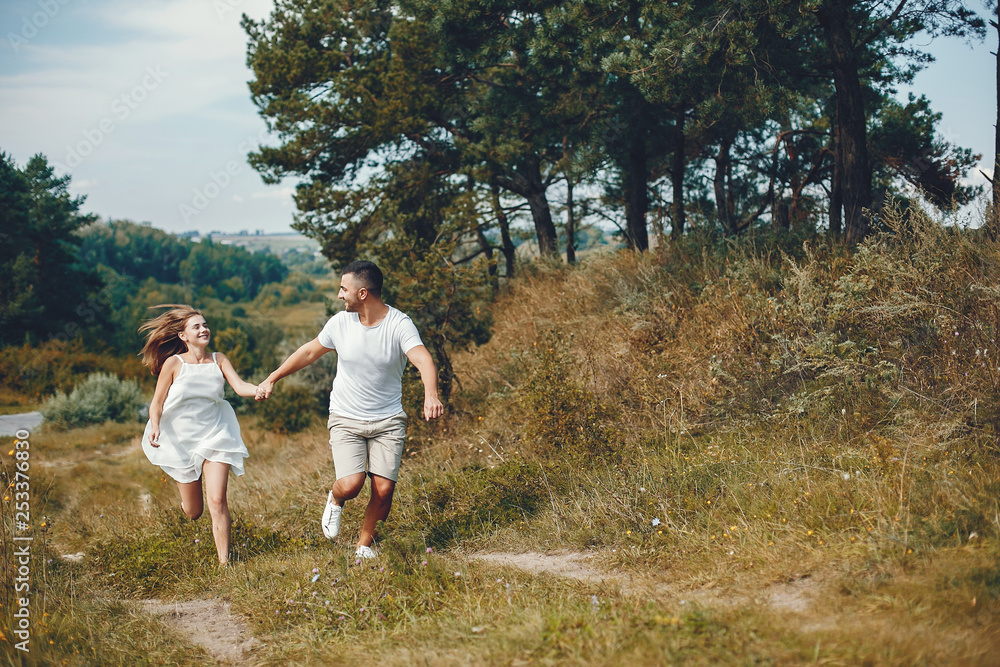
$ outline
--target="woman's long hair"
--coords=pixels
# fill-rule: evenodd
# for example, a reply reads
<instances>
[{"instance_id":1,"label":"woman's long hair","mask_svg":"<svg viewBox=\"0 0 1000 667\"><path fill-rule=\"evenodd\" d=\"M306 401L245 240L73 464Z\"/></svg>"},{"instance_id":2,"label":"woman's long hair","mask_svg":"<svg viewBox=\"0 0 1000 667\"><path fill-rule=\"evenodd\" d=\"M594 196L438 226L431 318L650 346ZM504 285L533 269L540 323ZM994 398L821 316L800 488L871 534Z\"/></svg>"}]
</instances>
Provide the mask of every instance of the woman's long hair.
<instances>
[{"instance_id":1,"label":"woman's long hair","mask_svg":"<svg viewBox=\"0 0 1000 667\"><path fill-rule=\"evenodd\" d=\"M138 329L139 333L147 332L145 342L141 352L142 358L142 363L148 367L154 375L159 373L164 363L170 356L187 352L187 344L179 338L179 334L183 332L187 322L191 317L203 314L189 305L177 304L161 304L150 308L168 308L172 309L152 319L145 321Z\"/></svg>"}]
</instances>

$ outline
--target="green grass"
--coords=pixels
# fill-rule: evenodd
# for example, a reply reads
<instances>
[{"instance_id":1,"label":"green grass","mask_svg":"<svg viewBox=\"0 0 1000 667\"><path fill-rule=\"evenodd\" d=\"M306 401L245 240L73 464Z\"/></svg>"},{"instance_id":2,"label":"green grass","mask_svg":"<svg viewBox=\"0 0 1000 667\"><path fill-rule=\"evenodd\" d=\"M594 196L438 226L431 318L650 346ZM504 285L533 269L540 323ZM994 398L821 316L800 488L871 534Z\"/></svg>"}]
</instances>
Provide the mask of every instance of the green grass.
<instances>
[{"instance_id":1,"label":"green grass","mask_svg":"<svg viewBox=\"0 0 1000 667\"><path fill-rule=\"evenodd\" d=\"M1000 647L1000 518L1000 454L996 442L997 373L983 360L999 358L992 301L975 290L1000 282L1000 248L968 234L947 233L926 224L848 252L836 246L784 250L732 244L706 251L675 244L645 258L608 254L576 269L539 267L499 299L492 342L454 360L461 382L445 421L429 425L414 421L392 513L380 534L378 561L357 563L352 544L365 506L362 498L346 505L341 537L324 540L317 522L333 473L325 431L318 421L303 432L280 436L241 418L249 451L246 476L230 480L235 557L228 569L217 568L208 515L192 523L180 515L175 484L147 463L137 444L141 425L111 425L32 435L33 516L38 517L34 607L38 664L203 664L210 658L136 604L140 599L222 599L247 620L258 643L247 659L254 664L347 664L361 647L379 664L992 664ZM470 557L479 552L586 553L591 577L580 580L492 564ZM13 481L12 440L1 440L0 476ZM12 534L12 498L3 500L3 531ZM4 539L4 577L11 578L11 541ZM65 563L59 555L85 551L82 563ZM11 609L9 580L4 582L3 610ZM531 299L543 290L560 299Z\"/></svg>"}]
</instances>

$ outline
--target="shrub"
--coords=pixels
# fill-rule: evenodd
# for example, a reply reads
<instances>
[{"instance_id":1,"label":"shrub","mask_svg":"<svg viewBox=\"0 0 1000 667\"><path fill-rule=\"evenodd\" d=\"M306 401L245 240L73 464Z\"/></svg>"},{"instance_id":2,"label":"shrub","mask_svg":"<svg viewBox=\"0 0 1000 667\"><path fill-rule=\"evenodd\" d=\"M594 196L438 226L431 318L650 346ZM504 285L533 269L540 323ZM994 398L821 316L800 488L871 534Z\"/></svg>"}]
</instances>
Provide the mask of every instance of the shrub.
<instances>
[{"instance_id":1,"label":"shrub","mask_svg":"<svg viewBox=\"0 0 1000 667\"><path fill-rule=\"evenodd\" d=\"M301 385L287 385L279 389L268 400L258 404L257 411L261 424L269 430L280 433L294 433L307 429L318 411L315 395L306 387Z\"/></svg>"},{"instance_id":2,"label":"shrub","mask_svg":"<svg viewBox=\"0 0 1000 667\"><path fill-rule=\"evenodd\" d=\"M69 395L59 391L47 400L41 409L45 421L58 428L69 428L108 421L123 422L138 419L139 411L143 404L140 388L134 380L123 380L113 375L102 373L92 373L83 382L73 388Z\"/></svg>"}]
</instances>

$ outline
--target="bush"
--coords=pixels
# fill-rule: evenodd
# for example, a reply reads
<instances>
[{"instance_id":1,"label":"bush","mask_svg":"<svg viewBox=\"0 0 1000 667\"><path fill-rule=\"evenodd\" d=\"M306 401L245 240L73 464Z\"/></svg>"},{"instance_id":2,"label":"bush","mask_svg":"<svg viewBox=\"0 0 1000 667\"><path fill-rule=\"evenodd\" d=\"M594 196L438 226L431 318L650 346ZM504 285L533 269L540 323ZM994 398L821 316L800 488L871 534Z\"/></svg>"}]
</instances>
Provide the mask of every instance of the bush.
<instances>
[{"instance_id":1,"label":"bush","mask_svg":"<svg viewBox=\"0 0 1000 667\"><path fill-rule=\"evenodd\" d=\"M120 422L138 420L139 411L143 404L140 388L134 380L122 380L115 376L103 373L93 373L67 395L59 391L47 400L41 409L42 414L46 422L58 428L68 428L111 421Z\"/></svg>"},{"instance_id":2,"label":"bush","mask_svg":"<svg viewBox=\"0 0 1000 667\"><path fill-rule=\"evenodd\" d=\"M303 430L308 427L319 410L315 397L309 389L301 385L289 385L281 388L277 391L267 400L258 404L257 413L263 426L272 431L280 433L295 433Z\"/></svg>"}]
</instances>

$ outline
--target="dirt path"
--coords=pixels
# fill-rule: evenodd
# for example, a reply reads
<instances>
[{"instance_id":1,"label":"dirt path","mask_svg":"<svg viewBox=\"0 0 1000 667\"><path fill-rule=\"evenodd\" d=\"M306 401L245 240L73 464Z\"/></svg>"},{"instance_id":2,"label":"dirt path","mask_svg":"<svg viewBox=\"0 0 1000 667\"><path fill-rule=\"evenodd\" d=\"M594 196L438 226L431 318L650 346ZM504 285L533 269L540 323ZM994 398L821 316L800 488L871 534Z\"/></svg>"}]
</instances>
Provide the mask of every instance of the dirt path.
<instances>
[{"instance_id":1,"label":"dirt path","mask_svg":"<svg viewBox=\"0 0 1000 667\"><path fill-rule=\"evenodd\" d=\"M244 622L231 613L229 604L217 599L180 602L164 602L157 600L146 600L142 602L146 611L162 618L163 622L193 643L202 647L220 663L242 663L246 658L246 653L259 642L252 635Z\"/></svg>"},{"instance_id":2,"label":"dirt path","mask_svg":"<svg viewBox=\"0 0 1000 667\"><path fill-rule=\"evenodd\" d=\"M694 587L658 581L652 587L648 576L630 573L626 574L599 569L592 564L593 555L578 552L560 551L545 553L534 552L520 553L482 553L470 555L470 559L519 569L534 574L550 574L595 584L610 583L617 585L623 592L639 595L649 595L651 591L656 591L656 597L674 598L685 602L689 600L709 606L764 605L774 612L801 615L814 611L814 603L820 592L821 578L806 574L790 577L785 581L770 584L751 597L745 594L726 590L716 586L714 582Z\"/></svg>"}]
</instances>

